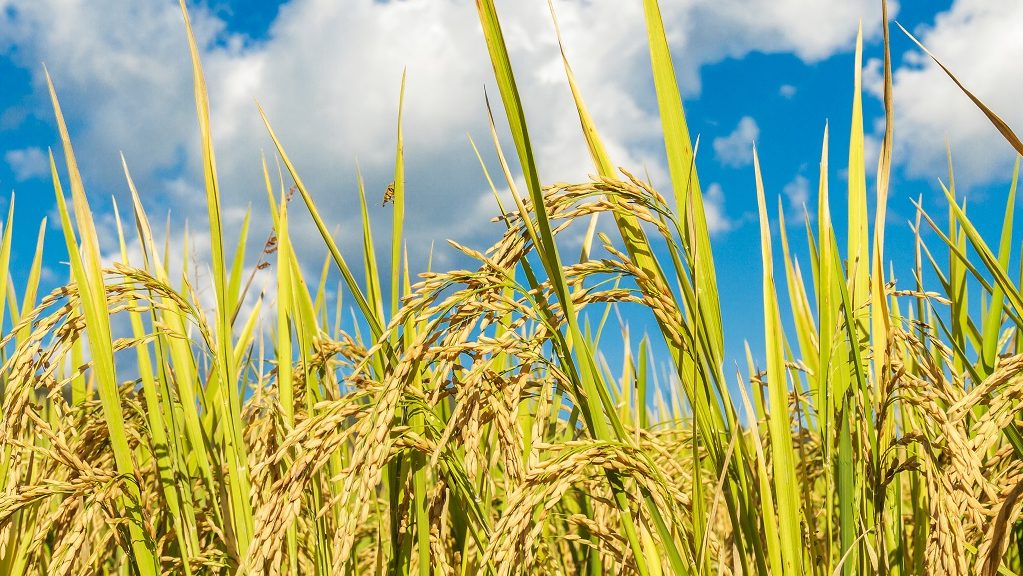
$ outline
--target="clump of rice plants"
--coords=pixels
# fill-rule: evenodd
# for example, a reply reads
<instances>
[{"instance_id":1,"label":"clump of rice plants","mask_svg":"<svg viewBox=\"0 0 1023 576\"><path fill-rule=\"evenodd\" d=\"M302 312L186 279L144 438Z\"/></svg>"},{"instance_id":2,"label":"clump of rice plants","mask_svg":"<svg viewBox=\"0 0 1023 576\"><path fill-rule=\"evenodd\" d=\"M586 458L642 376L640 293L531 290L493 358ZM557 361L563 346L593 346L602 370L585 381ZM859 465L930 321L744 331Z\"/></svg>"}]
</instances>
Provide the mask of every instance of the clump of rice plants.
<instances>
[{"instance_id":1,"label":"clump of rice plants","mask_svg":"<svg viewBox=\"0 0 1023 576\"><path fill-rule=\"evenodd\" d=\"M452 243L475 267L411 275L402 254L405 182L400 112L393 184L387 188L393 216L389 266L380 265L361 188L364 245L338 247L268 117L263 116L283 168L276 178L263 162L273 233L260 262L245 264L246 233L230 257L225 243L205 81L184 3L182 9L192 60L207 200L214 307L201 305L192 275L174 277L125 166L133 203L117 220L121 258L111 264L101 257L94 218L52 82L50 92L62 143L62 162L50 154L54 190L72 274L69 283L39 298L41 247L24 286L8 284L13 208L0 234L0 294L22 294L0 300L0 315L11 318L2 339L0 459L0 574L642 574L1019 574L1023 568L1023 434L1018 423L1023 383L1023 296L1011 270L1016 167L1000 240L993 247L977 232L949 184L947 227L919 209L914 230L917 275L909 286L895 284L884 266L884 229L893 146L891 68L885 27L885 135L879 158L865 158L859 80L862 45L858 40L849 169L849 239L840 246L830 214L828 134L824 133L816 222L809 222L810 277L791 258L785 225L776 245L756 160L764 287L765 348L738 379L726 374L719 292L694 156L657 1L643 0L654 79L672 185L671 198L615 164L605 149L566 59L565 69L594 164L592 181L545 186L537 171L522 107L493 0L476 2L525 187L521 190L492 129L502 177L514 199L496 215L505 232L483 252ZM673 394L655 386L648 341L625 343L624 372L616 376L603 359L601 335L610 310L627 306L651 314L664 345ZM309 212L354 309L355 323L343 322L341 298L329 305L324 281L307 283L289 234L289 212ZM579 259L558 245L559 232L598 216L614 222L614 235L588 233ZM267 268L275 275L276 299L242 307L252 271ZM1018 153L1023 145L1001 119L967 91ZM876 161L875 211L868 214L867 167ZM138 377L127 378L115 359L132 355ZM130 325L130 337L114 337L113 322ZM940 245L924 244L923 228L933 228ZM138 242L141 254L130 260L128 242ZM794 329L782 330L785 309ZM923 282L932 267L935 287Z\"/></svg>"}]
</instances>

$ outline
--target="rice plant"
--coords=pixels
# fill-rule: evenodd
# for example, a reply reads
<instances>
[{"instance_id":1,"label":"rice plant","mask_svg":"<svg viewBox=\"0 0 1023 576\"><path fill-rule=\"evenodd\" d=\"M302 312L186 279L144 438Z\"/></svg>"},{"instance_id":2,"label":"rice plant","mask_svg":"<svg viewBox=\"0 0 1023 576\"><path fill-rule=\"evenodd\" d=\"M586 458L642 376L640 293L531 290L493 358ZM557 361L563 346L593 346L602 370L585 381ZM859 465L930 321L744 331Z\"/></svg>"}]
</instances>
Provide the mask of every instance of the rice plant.
<instances>
[{"instance_id":1,"label":"rice plant","mask_svg":"<svg viewBox=\"0 0 1023 576\"><path fill-rule=\"evenodd\" d=\"M362 246L338 246L267 113L260 111L279 158L262 163L272 230L259 261L245 262L249 226L235 246L226 245L206 85L183 0L183 29L191 52L209 227L212 307L197 296L198 277L172 272L168 247L159 243L125 164L133 204L116 218L121 258L105 259L54 84L47 78L62 146L49 162L71 273L67 284L39 297L42 241L24 285L9 282L13 203L0 236L0 301L3 415L0 449L0 574L641 574L1019 574L1023 568L1023 436L1019 416L1023 385L1023 272L1011 272L1017 164L998 243L982 237L962 207L951 170L946 179L947 213L941 221L918 206L914 227L915 278L899 286L886 269L884 236L893 146L893 102L888 27L884 31L884 98L887 126L878 159L865 157L860 85L862 38L857 43L848 171L848 238L840 245L830 211L828 132L823 139L815 222L806 217L809 274L792 258L785 224L776 236L755 156L762 262L765 345L738 375L725 367L721 305L696 162L657 0L641 0L671 182L670 197L616 164L603 144L563 49L564 67L594 166L589 182L548 184L538 174L525 115L493 0L475 2L522 176L513 173L490 117L499 167L480 164L497 197L504 233L482 252L451 242L473 266L412 275L404 255L405 177L400 94L393 181L384 201L392 212L390 246L375 246L361 181ZM307 278L289 234L289 214L308 211L330 256L321 279ZM614 310L651 317L659 342L603 337ZM559 234L574 223L589 224L581 256L567 252ZM1020 154L1023 146L1012 130L945 69ZM272 274L277 294L271 301L250 293L253 273ZM620 374L604 358L610 345L624 349ZM328 298L326 282L338 273L345 297ZM614 234L595 234L597 217L613 222ZM868 163L875 185L873 215L868 210ZM498 188L506 185L514 202L501 204Z\"/></svg>"}]
</instances>

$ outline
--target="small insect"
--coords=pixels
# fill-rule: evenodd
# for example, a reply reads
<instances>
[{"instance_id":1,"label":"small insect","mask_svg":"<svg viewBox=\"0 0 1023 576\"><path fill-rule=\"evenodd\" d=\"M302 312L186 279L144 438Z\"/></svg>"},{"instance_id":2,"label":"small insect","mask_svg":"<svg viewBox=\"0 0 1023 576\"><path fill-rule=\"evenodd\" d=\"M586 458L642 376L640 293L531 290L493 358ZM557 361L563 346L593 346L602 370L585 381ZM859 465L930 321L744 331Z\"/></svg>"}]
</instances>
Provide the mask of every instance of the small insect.
<instances>
[{"instance_id":1,"label":"small insect","mask_svg":"<svg viewBox=\"0 0 1023 576\"><path fill-rule=\"evenodd\" d=\"M384 192L382 205L380 206L385 206L389 203L393 202L395 194L395 185L393 180L387 187Z\"/></svg>"}]
</instances>

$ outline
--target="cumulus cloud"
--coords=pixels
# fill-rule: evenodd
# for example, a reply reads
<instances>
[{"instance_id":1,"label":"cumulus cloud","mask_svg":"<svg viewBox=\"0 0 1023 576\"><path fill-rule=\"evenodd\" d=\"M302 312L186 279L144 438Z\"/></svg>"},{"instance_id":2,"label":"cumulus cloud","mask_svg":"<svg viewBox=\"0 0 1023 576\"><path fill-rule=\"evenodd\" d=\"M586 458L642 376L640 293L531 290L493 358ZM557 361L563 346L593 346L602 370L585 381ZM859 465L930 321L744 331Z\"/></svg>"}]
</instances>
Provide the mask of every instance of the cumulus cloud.
<instances>
[{"instance_id":1,"label":"cumulus cloud","mask_svg":"<svg viewBox=\"0 0 1023 576\"><path fill-rule=\"evenodd\" d=\"M753 160L753 145L759 134L759 128L754 119L748 116L744 116L739 121L736 127L730 134L714 139L713 144L716 158L725 166L738 167L749 165Z\"/></svg>"},{"instance_id":2,"label":"cumulus cloud","mask_svg":"<svg viewBox=\"0 0 1023 576\"><path fill-rule=\"evenodd\" d=\"M4 159L14 174L16 180L20 182L48 174L49 172L49 163L47 155L38 147L27 148L10 150L5 153Z\"/></svg>"},{"instance_id":3,"label":"cumulus cloud","mask_svg":"<svg viewBox=\"0 0 1023 576\"><path fill-rule=\"evenodd\" d=\"M784 84L779 87L779 94L783 97L787 99L793 98L796 94L798 90L796 86L789 84Z\"/></svg>"},{"instance_id":4,"label":"cumulus cloud","mask_svg":"<svg viewBox=\"0 0 1023 576\"><path fill-rule=\"evenodd\" d=\"M688 35L679 47L680 52L694 51L702 62L715 61L726 57L739 58L754 50L766 52L791 52L806 62L816 62L833 55L838 49L849 49L856 38L856 21L863 19L865 36L875 39L880 33L880 6L875 0L825 1L801 0L732 0L725 2L710 0L692 0L680 3L688 6ZM889 2L889 14L893 16L899 12L897 2Z\"/></svg>"},{"instance_id":5,"label":"cumulus cloud","mask_svg":"<svg viewBox=\"0 0 1023 576\"><path fill-rule=\"evenodd\" d=\"M802 175L798 175L783 187L783 194L787 199L790 207L801 210L803 206L807 204L809 200L809 182L807 178Z\"/></svg>"},{"instance_id":6,"label":"cumulus cloud","mask_svg":"<svg viewBox=\"0 0 1023 576\"><path fill-rule=\"evenodd\" d=\"M804 175L801 168L801 173L796 174L790 181L783 186L782 191L785 215L787 225L800 227L803 225L806 214L812 215L816 213L817 196L816 181L811 184L811 180Z\"/></svg>"},{"instance_id":7,"label":"cumulus cloud","mask_svg":"<svg viewBox=\"0 0 1023 576\"><path fill-rule=\"evenodd\" d=\"M894 74L895 116L895 161L902 164L909 175L933 178L945 177L946 169L946 141L952 145L957 184L981 184L1008 179L1015 153L977 108L929 58L917 51L909 52ZM1012 126L1018 134L1023 129L1023 75L1018 73L1019 62L1023 61L1023 38L1019 24L1023 19L1023 4L1015 0L956 0L948 11L938 15L933 25L916 31L917 37L951 69L968 88ZM877 95L881 91L880 63L870 63L864 86Z\"/></svg>"},{"instance_id":8,"label":"cumulus cloud","mask_svg":"<svg viewBox=\"0 0 1023 576\"><path fill-rule=\"evenodd\" d=\"M716 182L710 184L704 192L703 197L707 225L709 233L714 235L729 231L735 227L736 223L728 217L725 207L725 194L720 184Z\"/></svg>"},{"instance_id":9,"label":"cumulus cloud","mask_svg":"<svg viewBox=\"0 0 1023 576\"><path fill-rule=\"evenodd\" d=\"M253 235L269 229L259 157L265 151L274 173L273 151L255 110L254 98L260 101L328 222L337 224L342 248L358 240L354 166L357 157L371 193L384 190L393 169L396 110L402 69L408 69L405 137L408 185L408 231L413 260L426 252L430 240L454 237L464 241L496 236L487 218L496 211L465 133L473 134L481 146L488 139L482 87L491 87L491 100L499 106L477 16L470 3L451 0L410 0L402 2L294 0L282 5L266 36L255 40L230 29L223 19L200 6L191 9L209 84L213 128L225 210L230 211L227 226L236 230L247 205L253 205ZM205 226L205 208L187 48L176 1L108 0L70 3L53 0L0 0L0 52L32 73L40 118L50 118L39 61L46 61L55 81L92 197L122 196L125 190L117 152L123 149L147 206L158 212L170 209L176 222L189 221L195 229ZM656 103L651 88L641 2L564 0L556 3L570 58L590 108L616 164L648 168L657 187L669 187L661 151ZM868 36L879 33L876 1L741 0L725 3L702 0L683 0L662 6L683 92L689 97L698 94L700 66L755 51L793 53L811 63L852 46L857 18L866 18ZM499 8L544 181L581 179L592 170L564 77L545 1L501 2ZM314 228L297 224L292 228L301 249L323 250ZM379 236L387 238L388 209L375 207Z\"/></svg>"}]
</instances>

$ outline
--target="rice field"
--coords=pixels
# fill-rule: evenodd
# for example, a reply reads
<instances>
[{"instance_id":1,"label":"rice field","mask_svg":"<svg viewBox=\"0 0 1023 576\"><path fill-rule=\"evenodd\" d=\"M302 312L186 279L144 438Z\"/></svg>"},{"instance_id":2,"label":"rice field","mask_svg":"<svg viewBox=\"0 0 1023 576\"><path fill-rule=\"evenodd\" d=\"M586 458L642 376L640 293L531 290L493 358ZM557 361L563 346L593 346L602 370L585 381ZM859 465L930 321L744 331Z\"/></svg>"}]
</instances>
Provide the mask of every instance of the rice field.
<instances>
[{"instance_id":1,"label":"rice field","mask_svg":"<svg viewBox=\"0 0 1023 576\"><path fill-rule=\"evenodd\" d=\"M755 156L763 287L764 346L736 374L725 364L722 305L693 148L657 0L643 0L649 51L671 182L668 194L615 164L603 144L565 57L564 66L593 163L593 179L568 185L543 182L537 170L523 108L493 0L476 2L501 101L490 110L507 118L515 150L502 150L492 115L491 134L499 165L480 164L495 192L503 233L483 252L451 242L471 267L411 274L404 253L405 184L401 107L398 100L394 179L384 200L392 218L390 245L375 245L367 206L380 198L361 189L363 245L338 246L267 115L260 110L278 157L262 160L272 232L225 236L205 80L183 0L184 30L191 51L208 214L212 307L197 296L198 277L170 272L170 247L158 240L125 165L133 202L116 213L121 258L105 256L53 82L49 87L62 146L50 156L53 186L72 276L64 286L39 295L41 247L24 284L14 286L9 273L12 235L28 232L8 214L0 238L0 377L3 407L0 452L0 574L304 574L812 574L1020 574L1023 570L1023 406L1023 270L1012 270L1017 162L999 239L982 237L966 212L952 172L942 176L948 213L914 215L914 245L886 246L884 232L893 152L893 100L888 28L884 36L885 135L878 158L866 156L860 91L862 39L857 46L849 158L831 159L824 131L816 205L801 237L793 239L766 197ZM289 234L289 214L310 214L329 255L321 277L307 277ZM656 331L639 341L603 334L616 310L648 316ZM895 284L885 249L915 253L915 277ZM1019 154L1023 145L1004 121L959 84ZM274 275L275 297L254 295L250 278L258 271ZM847 238L837 238L830 203L848 201ZM573 222L587 230L581 254L558 238ZM848 191L831 189L828 165L848 167ZM790 243L806 242L810 257L803 267L790 255ZM340 277L344 297L328 298L327 280ZM264 246L258 261L245 261L248 244ZM613 223L614 234L596 233L596 219ZM624 361L613 369L605 358L612 346ZM655 377L663 364L671 381Z\"/></svg>"}]
</instances>

